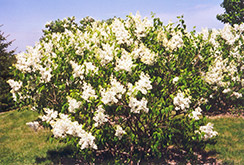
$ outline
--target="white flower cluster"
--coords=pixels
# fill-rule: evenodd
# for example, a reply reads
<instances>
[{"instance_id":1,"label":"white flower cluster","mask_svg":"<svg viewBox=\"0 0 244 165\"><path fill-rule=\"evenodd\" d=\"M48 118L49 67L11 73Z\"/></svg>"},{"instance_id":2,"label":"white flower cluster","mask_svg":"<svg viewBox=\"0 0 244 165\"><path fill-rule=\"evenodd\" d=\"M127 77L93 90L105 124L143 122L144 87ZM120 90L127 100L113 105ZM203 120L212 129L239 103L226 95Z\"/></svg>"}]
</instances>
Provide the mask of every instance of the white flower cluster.
<instances>
[{"instance_id":1,"label":"white flower cluster","mask_svg":"<svg viewBox=\"0 0 244 165\"><path fill-rule=\"evenodd\" d=\"M79 77L82 81L84 78L84 74L85 70L83 66L79 65L73 61L70 61L71 66L72 64L73 72L73 76L74 78Z\"/></svg>"},{"instance_id":2,"label":"white flower cluster","mask_svg":"<svg viewBox=\"0 0 244 165\"><path fill-rule=\"evenodd\" d=\"M74 113L75 113L75 110L79 108L81 104L81 102L76 100L77 99L74 99L68 96L67 98L69 105L69 109L68 107L69 112Z\"/></svg>"},{"instance_id":3,"label":"white flower cluster","mask_svg":"<svg viewBox=\"0 0 244 165\"><path fill-rule=\"evenodd\" d=\"M102 44L102 48L104 49L97 49L96 52L97 50L96 57L100 60L102 61L100 62L102 66L106 65L107 64L113 60L115 51L116 51L115 46L115 44L111 45L107 43L108 44Z\"/></svg>"},{"instance_id":4,"label":"white flower cluster","mask_svg":"<svg viewBox=\"0 0 244 165\"><path fill-rule=\"evenodd\" d=\"M202 109L199 107L197 107L190 115L189 113L189 117L194 119L195 120L199 120L200 118L198 117L202 115L201 111L202 113Z\"/></svg>"},{"instance_id":5,"label":"white flower cluster","mask_svg":"<svg viewBox=\"0 0 244 165\"><path fill-rule=\"evenodd\" d=\"M243 97L241 93L235 92L233 92L233 96L237 97L235 98L239 98Z\"/></svg>"},{"instance_id":6,"label":"white flower cluster","mask_svg":"<svg viewBox=\"0 0 244 165\"><path fill-rule=\"evenodd\" d=\"M122 51L121 58L117 58L116 63L116 65L115 70L117 71L124 70L130 73L131 73L132 69L133 66L134 68L135 64L133 64L131 53L130 55L127 51L123 50Z\"/></svg>"},{"instance_id":7,"label":"white flower cluster","mask_svg":"<svg viewBox=\"0 0 244 165\"><path fill-rule=\"evenodd\" d=\"M174 78L173 79L173 84L176 84L178 82L179 78L180 77L176 77Z\"/></svg>"},{"instance_id":8,"label":"white flower cluster","mask_svg":"<svg viewBox=\"0 0 244 165\"><path fill-rule=\"evenodd\" d=\"M145 72L141 72L140 77L140 79L136 82L134 86L130 83L128 83L128 87L129 89L127 93L130 96L136 95L139 90L142 94L146 95L149 89L150 90L152 89L151 80L150 82L150 77L149 75L144 73Z\"/></svg>"},{"instance_id":9,"label":"white flower cluster","mask_svg":"<svg viewBox=\"0 0 244 165\"><path fill-rule=\"evenodd\" d=\"M148 101L143 97L140 101L138 100L134 97L130 97L130 100L129 105L131 108L131 112L134 113L140 113L140 111L145 111L143 112L148 113L149 111L149 109L147 107L147 103Z\"/></svg>"},{"instance_id":10,"label":"white flower cluster","mask_svg":"<svg viewBox=\"0 0 244 165\"><path fill-rule=\"evenodd\" d=\"M123 85L114 78L113 77L112 75L110 78L111 87L107 89L101 88L100 91L102 97L101 101L105 104L111 105L109 104L117 103L119 98L120 99L121 99L123 94L127 91L126 90Z\"/></svg>"},{"instance_id":11,"label":"white flower cluster","mask_svg":"<svg viewBox=\"0 0 244 165\"><path fill-rule=\"evenodd\" d=\"M29 72L38 70L39 65L41 62L41 58L43 57L39 50L41 47L41 45L36 43L35 48L29 47L27 47L27 53L22 52L16 55L17 63L15 64L16 68L23 72Z\"/></svg>"},{"instance_id":12,"label":"white flower cluster","mask_svg":"<svg viewBox=\"0 0 244 165\"><path fill-rule=\"evenodd\" d=\"M118 44L122 44L125 43L129 45L132 43L132 38L131 40L129 32L125 29L125 27L124 23L119 20L120 19L115 18L115 20L113 22L111 26L113 28L111 28L113 33L115 34L116 38L116 39L118 42Z\"/></svg>"},{"instance_id":13,"label":"white flower cluster","mask_svg":"<svg viewBox=\"0 0 244 165\"><path fill-rule=\"evenodd\" d=\"M117 136L121 141L123 134L127 134L126 133L120 125L116 125L116 129L115 136Z\"/></svg>"},{"instance_id":14,"label":"white flower cluster","mask_svg":"<svg viewBox=\"0 0 244 165\"><path fill-rule=\"evenodd\" d=\"M225 71L227 71L226 68L226 62L228 61L221 59L223 58L220 57L216 58L213 64L214 65L211 65L208 71L209 72L203 73L203 77L206 82L213 85L216 84L218 86L223 87L228 85L227 82L223 82L224 74Z\"/></svg>"},{"instance_id":15,"label":"white flower cluster","mask_svg":"<svg viewBox=\"0 0 244 165\"><path fill-rule=\"evenodd\" d=\"M95 138L92 134L87 132L82 128L84 126L75 121L76 122L72 122L69 116L64 114L59 114L59 118L54 121L55 120L50 121L50 123L53 129L52 130L53 133L55 138L59 137L63 138L67 136L67 135L71 135L76 137L80 137L80 139L79 144L81 145L81 149L90 148L97 149L97 145L95 143Z\"/></svg>"},{"instance_id":16,"label":"white flower cluster","mask_svg":"<svg viewBox=\"0 0 244 165\"><path fill-rule=\"evenodd\" d=\"M79 143L81 146L81 150L85 149L86 148L92 148L96 150L98 149L97 145L95 143L95 137L90 133L84 132L86 133L82 134L81 138L79 142Z\"/></svg>"},{"instance_id":17,"label":"white flower cluster","mask_svg":"<svg viewBox=\"0 0 244 165\"><path fill-rule=\"evenodd\" d=\"M45 82L46 83L50 81L52 76L51 71L52 73L52 69L51 68L47 68L39 67L40 75L41 73L41 78L42 82Z\"/></svg>"},{"instance_id":18,"label":"white flower cluster","mask_svg":"<svg viewBox=\"0 0 244 165\"><path fill-rule=\"evenodd\" d=\"M82 81L84 78L84 74L86 73L87 75L90 71L93 74L98 72L98 68L91 63L92 62L86 62L86 61L82 64L84 65L80 65L73 61L70 61L70 63L72 66L73 72L73 76L74 78L79 77Z\"/></svg>"},{"instance_id":19,"label":"white flower cluster","mask_svg":"<svg viewBox=\"0 0 244 165\"><path fill-rule=\"evenodd\" d=\"M241 75L239 74L242 69L244 56L241 47L243 44L243 40L244 24L236 25L232 26L228 24L225 24L224 28L219 30L213 29L209 30L204 28L201 33L203 35L203 39L207 41L213 45L212 50L212 55L211 55L214 59L207 72L202 73L204 80L212 86L212 89L216 90L220 87L224 88L222 93L229 93L233 96L237 98L242 97L242 94L234 91L234 89L231 84L236 83L242 84ZM223 41L229 45L229 58L224 58L222 50L218 49ZM226 77L228 77L229 81L226 81Z\"/></svg>"},{"instance_id":20,"label":"white flower cluster","mask_svg":"<svg viewBox=\"0 0 244 165\"><path fill-rule=\"evenodd\" d=\"M97 96L95 91L91 85L92 84L87 84L85 81L82 88L83 90L81 97L88 102L89 102L91 101L88 99L94 98L92 99L97 99L98 96Z\"/></svg>"},{"instance_id":21,"label":"white flower cluster","mask_svg":"<svg viewBox=\"0 0 244 165\"><path fill-rule=\"evenodd\" d=\"M97 73L98 72L98 68L91 63L93 62L84 62L84 63L83 66L84 64L86 71L85 69L86 74L88 74L90 70L92 73Z\"/></svg>"},{"instance_id":22,"label":"white flower cluster","mask_svg":"<svg viewBox=\"0 0 244 165\"><path fill-rule=\"evenodd\" d=\"M172 37L170 37L169 39L168 34L163 31L160 34L159 32L158 38L161 42L162 41L164 46L165 46L167 50L172 50L172 51L177 49L178 48L182 47L184 45L182 37L182 33L180 31L174 32L176 31L172 31L170 30L170 33ZM168 27L168 29L171 29L169 28L172 26Z\"/></svg>"},{"instance_id":23,"label":"white flower cluster","mask_svg":"<svg viewBox=\"0 0 244 165\"><path fill-rule=\"evenodd\" d=\"M212 123L208 123L208 124L204 126L200 126L199 131L196 131L196 133L200 133L198 134L204 133L203 138L205 140L209 139L218 135L218 132L214 131L213 130L213 124Z\"/></svg>"},{"instance_id":24,"label":"white flower cluster","mask_svg":"<svg viewBox=\"0 0 244 165\"><path fill-rule=\"evenodd\" d=\"M221 92L223 93L227 93L231 92L231 89L229 88L225 89Z\"/></svg>"},{"instance_id":25,"label":"white flower cluster","mask_svg":"<svg viewBox=\"0 0 244 165\"><path fill-rule=\"evenodd\" d=\"M208 41L215 47L213 48L217 48L219 45L219 44L216 40L217 36L221 34L220 33L219 31L215 29L211 29L211 33L210 33L208 28L202 28L202 31L198 34L201 35L202 35L203 40Z\"/></svg>"},{"instance_id":26,"label":"white flower cluster","mask_svg":"<svg viewBox=\"0 0 244 165\"><path fill-rule=\"evenodd\" d=\"M152 28L152 23L149 21L147 17L146 17L142 20L141 21L141 17L138 11L135 16L131 14L129 16L130 19L126 20L126 24L125 22L127 28L130 28L132 26L136 28L135 32L136 36L140 39L141 37L145 37L146 36L146 32L151 26Z\"/></svg>"},{"instance_id":27,"label":"white flower cluster","mask_svg":"<svg viewBox=\"0 0 244 165\"><path fill-rule=\"evenodd\" d=\"M175 105L175 109L176 111L180 110L187 111L187 110L190 106L191 101L190 98L191 97L185 97L185 94L182 92L178 92L176 96L175 98L174 96L173 103Z\"/></svg>"},{"instance_id":28,"label":"white flower cluster","mask_svg":"<svg viewBox=\"0 0 244 165\"><path fill-rule=\"evenodd\" d=\"M232 30L233 31L234 30L231 25L227 24L225 24L224 28L220 32L221 37L226 40L227 44L231 45L235 44L233 43L241 36L233 34Z\"/></svg>"},{"instance_id":29,"label":"white flower cluster","mask_svg":"<svg viewBox=\"0 0 244 165\"><path fill-rule=\"evenodd\" d=\"M13 79L9 79L7 82L10 86L12 88L10 92L12 93L13 99L15 101L17 101L17 94L16 96L17 92L20 97L21 100L22 97L20 92L18 92L21 88L23 83L21 82L23 81L14 81Z\"/></svg>"},{"instance_id":30,"label":"white flower cluster","mask_svg":"<svg viewBox=\"0 0 244 165\"><path fill-rule=\"evenodd\" d=\"M237 99L242 97L242 94L237 92L233 91L233 89L230 89L231 82L229 81L224 81L224 79L226 76L230 77L231 81L233 82L237 82L241 83L241 80L239 76L238 77L238 72L237 65L234 61L228 62L228 59L223 60L222 57L217 57L213 63L209 68L207 72L202 74L203 75L203 79L208 83L213 86L213 89L217 91L218 87L224 87L224 91L223 89L222 93L230 93L232 92L231 96L235 96Z\"/></svg>"},{"instance_id":31,"label":"white flower cluster","mask_svg":"<svg viewBox=\"0 0 244 165\"><path fill-rule=\"evenodd\" d=\"M52 120L57 118L58 114L58 112L53 110L52 108L52 110L48 108L44 108L44 112L47 114L40 117L42 120L43 121L48 122L48 123Z\"/></svg>"},{"instance_id":32,"label":"white flower cluster","mask_svg":"<svg viewBox=\"0 0 244 165\"><path fill-rule=\"evenodd\" d=\"M144 63L148 65L152 65L154 64L156 60L157 54L156 54L149 49L142 43L138 46L137 44L137 47L131 52L133 53L131 53L134 59L140 58L140 60Z\"/></svg>"},{"instance_id":33,"label":"white flower cluster","mask_svg":"<svg viewBox=\"0 0 244 165\"><path fill-rule=\"evenodd\" d=\"M12 88L13 92L17 92L22 86L22 81L14 81L13 79L9 79L7 82L10 86Z\"/></svg>"},{"instance_id":34,"label":"white flower cluster","mask_svg":"<svg viewBox=\"0 0 244 165\"><path fill-rule=\"evenodd\" d=\"M102 105L99 105L97 109L93 118L94 121L95 119L96 124L95 122L94 126L97 127L108 121L108 115L106 115L104 114L105 110L103 109Z\"/></svg>"},{"instance_id":35,"label":"white flower cluster","mask_svg":"<svg viewBox=\"0 0 244 165\"><path fill-rule=\"evenodd\" d=\"M16 55L17 63L15 64L16 68L23 72L34 72L39 71L39 72L41 75L41 81L44 82L48 82L51 80L52 74L51 75L52 70L52 66L55 67L55 66L50 59L52 54L51 51L52 45L53 47L52 43L45 43L44 46L45 52L44 54L41 50L41 43L36 43L34 48L28 46L27 49L28 54L23 52ZM44 58L42 57L49 59L45 62L47 63L43 63L41 59Z\"/></svg>"}]
</instances>

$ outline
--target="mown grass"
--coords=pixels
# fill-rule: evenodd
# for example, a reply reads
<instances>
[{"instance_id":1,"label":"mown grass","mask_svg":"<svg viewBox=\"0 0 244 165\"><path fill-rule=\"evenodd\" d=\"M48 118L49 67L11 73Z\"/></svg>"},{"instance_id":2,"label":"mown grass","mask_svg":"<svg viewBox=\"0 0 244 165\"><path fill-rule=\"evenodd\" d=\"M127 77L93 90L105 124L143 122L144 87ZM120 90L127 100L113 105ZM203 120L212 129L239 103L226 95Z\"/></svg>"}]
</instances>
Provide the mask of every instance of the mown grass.
<instances>
[{"instance_id":1,"label":"mown grass","mask_svg":"<svg viewBox=\"0 0 244 165\"><path fill-rule=\"evenodd\" d=\"M207 119L214 124L214 128L219 134L219 135L216 140L217 140L216 144L214 145L209 145L207 146L207 150L215 151L216 153L217 158L224 164L244 164L244 118L238 117L240 118L234 117L222 117L218 118L212 119Z\"/></svg>"},{"instance_id":2,"label":"mown grass","mask_svg":"<svg viewBox=\"0 0 244 165\"><path fill-rule=\"evenodd\" d=\"M11 111L9 112L5 112L0 114L0 164L61 164L74 164L78 162L71 158L70 157L72 151L67 144L61 143L56 140L50 141L51 131L47 129L43 129L36 132L29 128L25 123L36 120L38 117L38 113L31 111ZM220 164L244 164L244 118L224 117L213 119L208 119L208 121L214 123L215 130L219 132L219 135L216 140L217 140L215 145L212 144L207 146L207 151L214 153L214 157L217 157L218 162L223 162Z\"/></svg>"},{"instance_id":3,"label":"mown grass","mask_svg":"<svg viewBox=\"0 0 244 165\"><path fill-rule=\"evenodd\" d=\"M42 164L55 164L60 162L60 158L70 152L67 145L54 140L51 142L49 137L51 136L51 131L47 129L43 129L36 132L28 127L26 123L38 119L38 114L34 112L30 111L20 111L22 112L14 111L6 112L0 114L0 164L37 164L35 163Z\"/></svg>"}]
</instances>

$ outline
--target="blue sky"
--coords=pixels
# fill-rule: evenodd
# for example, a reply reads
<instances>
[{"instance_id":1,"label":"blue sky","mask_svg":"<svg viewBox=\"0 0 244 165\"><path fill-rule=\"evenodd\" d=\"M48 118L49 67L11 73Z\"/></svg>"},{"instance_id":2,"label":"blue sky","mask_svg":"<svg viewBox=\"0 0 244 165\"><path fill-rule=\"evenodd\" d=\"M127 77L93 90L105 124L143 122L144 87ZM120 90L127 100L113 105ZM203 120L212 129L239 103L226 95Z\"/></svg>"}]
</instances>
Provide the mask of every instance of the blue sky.
<instances>
[{"instance_id":1,"label":"blue sky","mask_svg":"<svg viewBox=\"0 0 244 165\"><path fill-rule=\"evenodd\" d=\"M161 18L166 25L169 20L176 21L177 16L183 15L187 25L188 29L192 29L194 25L199 32L202 27L215 28L222 28L223 24L216 19L216 15L224 12L220 5L224 0L0 0L0 25L3 24L0 28L6 35L11 35L6 39L11 40L15 40L10 48L11 49L17 48L15 52L25 51L25 46L34 46L35 42L37 42L42 35L42 31L46 22L67 17L75 16L77 22L84 17L89 16L99 20L111 18L115 16L123 18L131 12L135 15L138 10L142 16L150 17L151 12L156 13L156 17Z\"/></svg>"}]
</instances>

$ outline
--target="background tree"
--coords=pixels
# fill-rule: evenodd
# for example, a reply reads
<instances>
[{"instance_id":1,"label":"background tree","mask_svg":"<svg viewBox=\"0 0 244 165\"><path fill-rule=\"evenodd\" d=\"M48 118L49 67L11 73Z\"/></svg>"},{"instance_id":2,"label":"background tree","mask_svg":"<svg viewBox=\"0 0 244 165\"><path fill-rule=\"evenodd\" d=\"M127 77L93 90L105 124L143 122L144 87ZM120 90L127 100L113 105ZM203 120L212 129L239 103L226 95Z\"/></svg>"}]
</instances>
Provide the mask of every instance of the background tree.
<instances>
[{"instance_id":1,"label":"background tree","mask_svg":"<svg viewBox=\"0 0 244 165\"><path fill-rule=\"evenodd\" d=\"M244 22L244 0L224 0L222 4L221 5L225 10L224 14L219 14L217 15L217 19L224 23L228 23L232 25L236 24L240 24Z\"/></svg>"},{"instance_id":2,"label":"background tree","mask_svg":"<svg viewBox=\"0 0 244 165\"><path fill-rule=\"evenodd\" d=\"M10 92L11 89L9 85L6 81L13 76L11 72L9 67L12 65L15 60L14 54L14 50L8 51L7 48L11 45L13 41L8 42L6 39L8 37L5 37L3 32L0 29L0 112L6 111L10 109L14 106L14 102L12 98L12 94Z\"/></svg>"}]
</instances>

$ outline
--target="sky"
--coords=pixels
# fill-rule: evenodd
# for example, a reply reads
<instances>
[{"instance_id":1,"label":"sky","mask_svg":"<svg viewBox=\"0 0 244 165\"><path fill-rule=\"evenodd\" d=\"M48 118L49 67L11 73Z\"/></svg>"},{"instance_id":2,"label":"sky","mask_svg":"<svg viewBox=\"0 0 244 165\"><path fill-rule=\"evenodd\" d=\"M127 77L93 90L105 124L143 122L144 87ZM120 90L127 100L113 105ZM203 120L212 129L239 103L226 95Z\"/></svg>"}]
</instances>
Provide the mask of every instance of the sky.
<instances>
[{"instance_id":1,"label":"sky","mask_svg":"<svg viewBox=\"0 0 244 165\"><path fill-rule=\"evenodd\" d=\"M42 35L42 30L44 29L47 22L74 16L76 17L76 22L79 22L83 17L90 16L97 20L105 20L109 18L117 17L124 18L131 13L135 15L138 10L142 17L146 17L150 18L151 12L155 13L155 16L160 18L164 23L166 25L170 19L175 23L177 20L177 16L183 15L188 29L192 30L193 26L196 26L196 30L199 31L203 28L223 28L224 25L216 19L216 15L224 12L224 9L219 6L224 0L0 0L0 26L1 24L0 30L7 36L7 41L13 41L12 45L8 48L12 50L16 48L16 53L26 50L26 46L34 46L35 42L38 42Z\"/></svg>"}]
</instances>

